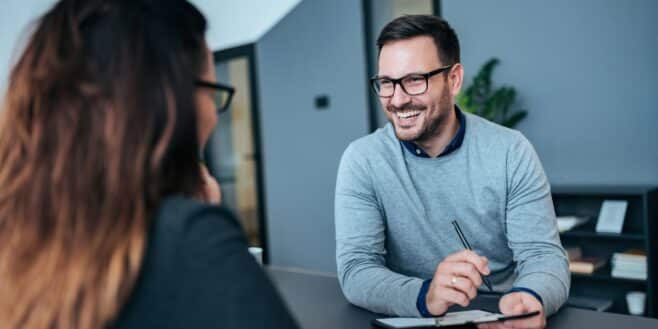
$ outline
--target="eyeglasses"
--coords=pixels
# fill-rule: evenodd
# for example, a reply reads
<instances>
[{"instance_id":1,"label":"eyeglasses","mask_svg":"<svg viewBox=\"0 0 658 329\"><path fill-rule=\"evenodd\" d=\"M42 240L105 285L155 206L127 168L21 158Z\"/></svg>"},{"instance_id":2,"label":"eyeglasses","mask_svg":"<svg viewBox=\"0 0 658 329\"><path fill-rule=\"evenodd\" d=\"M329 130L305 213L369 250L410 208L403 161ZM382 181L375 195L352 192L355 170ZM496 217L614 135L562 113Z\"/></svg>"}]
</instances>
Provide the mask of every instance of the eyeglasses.
<instances>
[{"instance_id":1,"label":"eyeglasses","mask_svg":"<svg viewBox=\"0 0 658 329\"><path fill-rule=\"evenodd\" d=\"M235 88L227 85L200 80L195 81L196 86L213 89L213 99L216 105L218 113L223 113L228 109L235 91Z\"/></svg>"},{"instance_id":2,"label":"eyeglasses","mask_svg":"<svg viewBox=\"0 0 658 329\"><path fill-rule=\"evenodd\" d=\"M425 93L428 87L428 79L433 76L451 69L454 65L448 65L429 72L420 74L418 73L407 75L398 79L393 79L385 77L381 77L375 76L370 79L371 84L376 93L381 97L392 97L395 91L395 87L398 83L405 93L411 96L419 95Z\"/></svg>"}]
</instances>

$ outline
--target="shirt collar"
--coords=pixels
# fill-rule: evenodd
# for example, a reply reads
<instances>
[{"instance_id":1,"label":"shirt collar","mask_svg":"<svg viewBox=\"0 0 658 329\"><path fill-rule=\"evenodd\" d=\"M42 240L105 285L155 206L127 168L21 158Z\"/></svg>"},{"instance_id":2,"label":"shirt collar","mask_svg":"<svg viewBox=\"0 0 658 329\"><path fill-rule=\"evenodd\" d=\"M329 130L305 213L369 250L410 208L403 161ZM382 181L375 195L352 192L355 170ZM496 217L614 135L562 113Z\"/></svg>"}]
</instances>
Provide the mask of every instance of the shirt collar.
<instances>
[{"instance_id":1,"label":"shirt collar","mask_svg":"<svg viewBox=\"0 0 658 329\"><path fill-rule=\"evenodd\" d=\"M452 140L438 157L445 156L455 151L462 145L465 134L466 124L465 116L464 115L459 108L455 104L455 112L460 124L459 130L455 136ZM415 144L413 142L405 141L400 141L401 144L412 154L416 156L426 158L431 158L428 154Z\"/></svg>"}]
</instances>

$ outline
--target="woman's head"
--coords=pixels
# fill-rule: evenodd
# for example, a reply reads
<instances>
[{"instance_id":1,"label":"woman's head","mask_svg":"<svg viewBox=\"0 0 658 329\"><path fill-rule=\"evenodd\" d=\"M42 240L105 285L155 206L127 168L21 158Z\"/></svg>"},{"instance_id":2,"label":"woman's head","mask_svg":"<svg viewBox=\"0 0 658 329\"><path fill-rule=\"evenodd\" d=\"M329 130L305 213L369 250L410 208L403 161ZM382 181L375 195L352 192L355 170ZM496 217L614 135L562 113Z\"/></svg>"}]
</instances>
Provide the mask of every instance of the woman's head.
<instances>
[{"instance_id":1,"label":"woman's head","mask_svg":"<svg viewBox=\"0 0 658 329\"><path fill-rule=\"evenodd\" d=\"M199 132L199 121L205 118L217 119L199 101L203 92L194 85L199 78L213 79L204 38L206 20L192 5L182 0L61 0L42 17L11 74L0 125L0 242L0 322L21 327L100 327L114 316L130 291L139 269L150 215L163 196L176 193L194 194L201 184L198 161L200 147L210 132Z\"/></svg>"}]
</instances>

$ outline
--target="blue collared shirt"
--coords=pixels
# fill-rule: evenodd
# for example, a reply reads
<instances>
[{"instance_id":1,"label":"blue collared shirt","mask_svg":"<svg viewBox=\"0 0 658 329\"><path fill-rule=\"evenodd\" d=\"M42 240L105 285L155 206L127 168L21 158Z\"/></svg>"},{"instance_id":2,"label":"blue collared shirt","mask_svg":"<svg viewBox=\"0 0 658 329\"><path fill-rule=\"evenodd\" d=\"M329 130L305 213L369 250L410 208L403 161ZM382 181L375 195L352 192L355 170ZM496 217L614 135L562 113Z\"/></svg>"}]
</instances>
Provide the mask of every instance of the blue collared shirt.
<instances>
[{"instance_id":1,"label":"blue collared shirt","mask_svg":"<svg viewBox=\"0 0 658 329\"><path fill-rule=\"evenodd\" d=\"M462 145L465 134L466 124L465 116L457 106L455 106L455 112L459 121L460 125L459 129L457 133L450 143L446 147L444 150L438 157L441 157L449 154L455 151ZM417 156L426 158L430 158L430 156L418 146L412 142L404 141L399 142L411 153Z\"/></svg>"}]
</instances>

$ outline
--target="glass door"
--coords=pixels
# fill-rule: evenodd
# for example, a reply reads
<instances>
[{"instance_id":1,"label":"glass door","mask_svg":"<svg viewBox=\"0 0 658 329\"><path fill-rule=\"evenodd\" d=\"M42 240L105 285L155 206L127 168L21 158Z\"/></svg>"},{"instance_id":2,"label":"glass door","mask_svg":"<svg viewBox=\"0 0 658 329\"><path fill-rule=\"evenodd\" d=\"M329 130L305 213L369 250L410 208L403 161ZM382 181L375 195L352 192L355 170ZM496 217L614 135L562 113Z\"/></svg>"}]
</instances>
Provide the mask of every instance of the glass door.
<instances>
[{"instance_id":1,"label":"glass door","mask_svg":"<svg viewBox=\"0 0 658 329\"><path fill-rule=\"evenodd\" d=\"M218 81L235 87L236 91L229 109L220 115L217 126L214 131L206 148L205 155L209 170L218 180L222 193L222 204L231 209L239 218L251 246L265 247L264 215L262 202L261 185L261 173L257 127L257 109L254 99L254 76L251 71L253 58L252 48L242 47L215 53L215 65ZM267 254L264 249L264 261Z\"/></svg>"}]
</instances>

